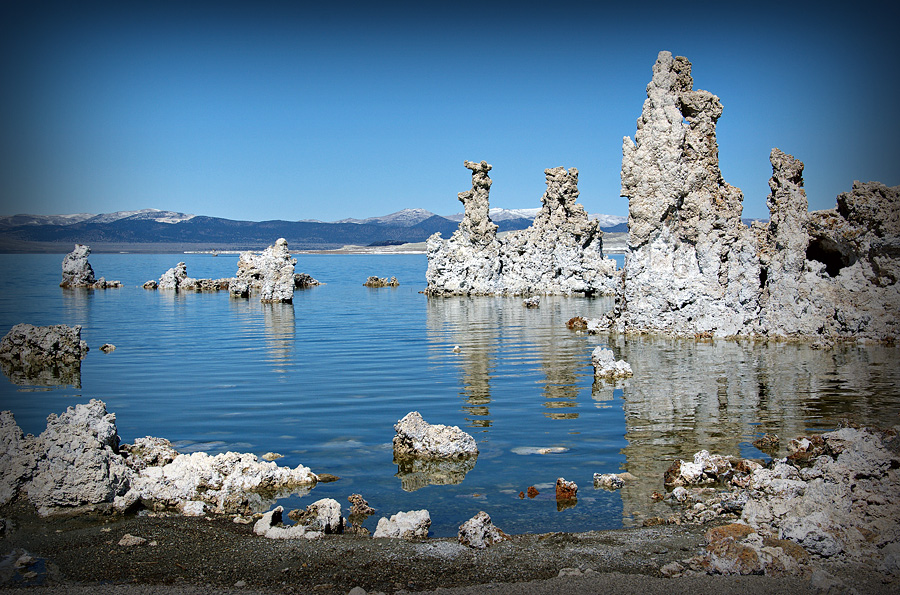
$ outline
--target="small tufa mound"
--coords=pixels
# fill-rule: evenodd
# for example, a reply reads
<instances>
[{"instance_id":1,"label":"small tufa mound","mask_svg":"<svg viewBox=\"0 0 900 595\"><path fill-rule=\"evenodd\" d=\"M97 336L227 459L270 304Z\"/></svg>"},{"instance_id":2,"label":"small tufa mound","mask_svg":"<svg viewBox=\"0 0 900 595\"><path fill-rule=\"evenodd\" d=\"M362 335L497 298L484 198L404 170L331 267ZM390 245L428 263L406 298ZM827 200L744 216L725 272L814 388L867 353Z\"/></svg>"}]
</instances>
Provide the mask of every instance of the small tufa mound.
<instances>
[{"instance_id":1,"label":"small tufa mound","mask_svg":"<svg viewBox=\"0 0 900 595\"><path fill-rule=\"evenodd\" d=\"M489 546L493 545L509 538L510 537L493 524L489 515L482 510L459 527L458 538L459 543L468 547L476 549L484 549Z\"/></svg>"},{"instance_id":2,"label":"small tufa mound","mask_svg":"<svg viewBox=\"0 0 900 595\"><path fill-rule=\"evenodd\" d=\"M594 350L591 357L595 373L595 377L606 378L625 378L633 376L631 366L623 360L616 361L613 351L607 348L598 346Z\"/></svg>"},{"instance_id":3,"label":"small tufa mound","mask_svg":"<svg viewBox=\"0 0 900 595\"><path fill-rule=\"evenodd\" d=\"M523 305L527 308L537 308L540 306L541 298L538 296L533 296L523 300Z\"/></svg>"},{"instance_id":4,"label":"small tufa mound","mask_svg":"<svg viewBox=\"0 0 900 595\"><path fill-rule=\"evenodd\" d=\"M432 458L464 458L478 455L478 449L473 437L462 430L457 426L434 425L427 423L417 411L413 411L397 422L394 427L396 434L393 440L393 447L395 458L411 457Z\"/></svg>"},{"instance_id":5,"label":"small tufa mound","mask_svg":"<svg viewBox=\"0 0 900 595\"><path fill-rule=\"evenodd\" d=\"M379 519L373 538L391 538L414 539L423 539L427 537L431 522L429 511L423 510L404 512L399 512L389 518L383 518Z\"/></svg>"},{"instance_id":6,"label":"small tufa mound","mask_svg":"<svg viewBox=\"0 0 900 595\"><path fill-rule=\"evenodd\" d=\"M366 281L363 285L367 287L373 288L390 287L396 287L400 285L396 277L386 278L380 278L376 276L369 276Z\"/></svg>"}]
</instances>

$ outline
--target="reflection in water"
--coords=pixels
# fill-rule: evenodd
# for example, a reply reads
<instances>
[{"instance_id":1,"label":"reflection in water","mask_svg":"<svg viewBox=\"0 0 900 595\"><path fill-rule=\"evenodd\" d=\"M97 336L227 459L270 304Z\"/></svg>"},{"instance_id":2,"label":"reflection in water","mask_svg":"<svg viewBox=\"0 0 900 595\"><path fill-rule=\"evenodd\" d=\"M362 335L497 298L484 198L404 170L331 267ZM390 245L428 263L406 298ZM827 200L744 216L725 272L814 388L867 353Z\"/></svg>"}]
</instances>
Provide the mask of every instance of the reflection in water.
<instances>
[{"instance_id":1,"label":"reflection in water","mask_svg":"<svg viewBox=\"0 0 900 595\"><path fill-rule=\"evenodd\" d=\"M461 297L429 298L427 305L427 327L434 356L450 346L459 345L458 359L462 370L461 380L464 409L472 426L490 427L491 384L499 358L512 365L542 370L545 379L542 389L546 417L553 419L578 419L578 396L585 373L584 344L564 325L568 319L580 313L597 316L611 305L609 298L592 300L545 296L539 308L525 308L521 298L487 297Z\"/></svg>"},{"instance_id":2,"label":"reflection in water","mask_svg":"<svg viewBox=\"0 0 900 595\"><path fill-rule=\"evenodd\" d=\"M447 460L422 459L414 457L395 458L394 463L398 465L397 477L401 479L401 486L404 491L411 492L430 485L454 485L462 483L467 473L473 469L477 460L477 455L467 458Z\"/></svg>"},{"instance_id":3,"label":"reflection in water","mask_svg":"<svg viewBox=\"0 0 900 595\"><path fill-rule=\"evenodd\" d=\"M265 303L261 305L264 319L266 338L266 345L269 352L268 361L273 363L277 372L284 373L288 370L284 369L290 365L295 335L295 317L293 303Z\"/></svg>"},{"instance_id":4,"label":"reflection in water","mask_svg":"<svg viewBox=\"0 0 900 595\"><path fill-rule=\"evenodd\" d=\"M720 454L762 456L749 443L765 432L782 436L782 457L787 439L813 432L834 429L842 417L861 424L887 426L897 424L900 410L900 376L897 368L898 350L892 347L840 345L832 350L820 351L803 344L718 341L702 342L666 338L618 337L613 345L617 357L630 362L636 374L623 387L626 427L625 468L639 480L627 483L621 491L626 521L640 522L641 516L667 512L664 505L651 506L648 495L662 487L662 474L675 458L688 459L701 448Z\"/></svg>"},{"instance_id":5,"label":"reflection in water","mask_svg":"<svg viewBox=\"0 0 900 595\"><path fill-rule=\"evenodd\" d=\"M463 371L461 379L462 395L466 401L463 409L467 414L466 420L476 427L491 427L489 406L491 402L490 383L496 357L496 346L501 328L497 321L503 314L501 302L491 299L473 299L461 297L444 298L427 298L428 314L427 322L430 342L436 349L440 349L439 345L453 345Z\"/></svg>"},{"instance_id":6,"label":"reflection in water","mask_svg":"<svg viewBox=\"0 0 900 595\"><path fill-rule=\"evenodd\" d=\"M238 313L237 319L241 322L244 334L258 336L262 334L267 354L266 361L272 364L275 371L281 374L286 374L293 363L292 358L295 340L295 315L293 303L263 303L251 300L236 299L230 298L230 308Z\"/></svg>"},{"instance_id":7,"label":"reflection in water","mask_svg":"<svg viewBox=\"0 0 900 595\"><path fill-rule=\"evenodd\" d=\"M39 386L43 387L62 386L70 386L76 388L81 388L81 361L69 364L57 363L24 363L18 360L13 362L2 360L0 364L0 368L13 384L25 386Z\"/></svg>"},{"instance_id":8,"label":"reflection in water","mask_svg":"<svg viewBox=\"0 0 900 595\"><path fill-rule=\"evenodd\" d=\"M83 324L90 319L90 310L94 295L94 290L82 288L72 288L68 289L61 289L62 300L65 311L66 324Z\"/></svg>"}]
</instances>

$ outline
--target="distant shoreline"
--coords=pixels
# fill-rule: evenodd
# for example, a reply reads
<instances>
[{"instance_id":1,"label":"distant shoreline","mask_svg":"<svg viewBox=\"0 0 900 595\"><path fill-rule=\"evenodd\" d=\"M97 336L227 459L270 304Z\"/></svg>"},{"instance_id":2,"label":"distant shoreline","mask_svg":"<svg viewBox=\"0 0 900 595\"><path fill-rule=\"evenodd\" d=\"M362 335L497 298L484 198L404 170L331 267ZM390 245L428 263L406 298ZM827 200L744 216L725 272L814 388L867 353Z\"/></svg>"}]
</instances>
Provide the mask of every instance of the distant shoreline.
<instances>
[{"instance_id":1,"label":"distant shoreline","mask_svg":"<svg viewBox=\"0 0 900 595\"><path fill-rule=\"evenodd\" d=\"M214 243L111 243L99 242L89 243L92 253L98 254L121 253L150 254L203 254L236 255L244 251L262 251L278 238L273 238L272 242L266 245L250 244L246 245ZM292 248L290 252L298 254L426 254L426 241L388 246L336 245L327 245ZM64 242L36 242L32 241L16 242L0 240L0 254L22 254L29 253L65 255L73 249L74 243ZM605 233L603 237L604 241L604 253L613 254L625 254L627 233Z\"/></svg>"}]
</instances>

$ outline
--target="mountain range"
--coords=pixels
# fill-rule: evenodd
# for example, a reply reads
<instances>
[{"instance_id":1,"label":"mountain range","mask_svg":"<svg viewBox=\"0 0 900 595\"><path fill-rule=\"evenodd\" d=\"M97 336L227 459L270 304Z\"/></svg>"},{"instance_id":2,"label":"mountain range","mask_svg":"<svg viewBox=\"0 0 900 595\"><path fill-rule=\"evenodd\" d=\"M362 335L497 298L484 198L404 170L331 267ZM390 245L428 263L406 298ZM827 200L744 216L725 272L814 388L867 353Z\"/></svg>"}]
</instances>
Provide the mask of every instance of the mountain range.
<instances>
[{"instance_id":1,"label":"mountain range","mask_svg":"<svg viewBox=\"0 0 900 595\"><path fill-rule=\"evenodd\" d=\"M385 245L422 242L437 231L447 238L457 229L463 213L446 216L440 216L423 209L405 209L385 216L327 222L313 220L291 221L242 221L152 209L101 214L39 215L0 216L0 251L9 252L35 251L68 251L74 243L89 244L95 251L137 249L151 251L219 249L226 250L260 249L272 244L278 237L284 237L292 249L331 249L349 245ZM489 211L500 232L527 228L540 209L494 209ZM591 215L600 221L601 228L609 232L627 232L626 217L606 215Z\"/></svg>"}]
</instances>

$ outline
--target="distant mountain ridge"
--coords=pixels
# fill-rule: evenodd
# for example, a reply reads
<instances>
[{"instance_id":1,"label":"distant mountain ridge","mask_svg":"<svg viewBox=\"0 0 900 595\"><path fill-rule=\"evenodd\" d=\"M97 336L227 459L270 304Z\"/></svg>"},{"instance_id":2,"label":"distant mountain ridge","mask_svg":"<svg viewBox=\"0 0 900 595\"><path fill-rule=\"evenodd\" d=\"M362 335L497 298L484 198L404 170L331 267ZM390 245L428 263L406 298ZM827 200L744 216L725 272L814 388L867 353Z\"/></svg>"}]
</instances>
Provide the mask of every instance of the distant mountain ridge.
<instances>
[{"instance_id":1,"label":"distant mountain ridge","mask_svg":"<svg viewBox=\"0 0 900 595\"><path fill-rule=\"evenodd\" d=\"M348 219L332 222L310 221L242 221L154 209L144 209L136 211L120 211L106 214L30 215L0 216L0 251L62 250L75 243L89 244L96 249L123 250L139 244L149 251L154 245L174 250L203 249L235 250L260 249L272 244L278 237L285 237L292 249L332 249L350 245L376 245L423 242L437 231L447 238L457 229L463 214L440 216L423 209L406 209L387 215L362 219ZM539 209L491 209L490 214L500 232L528 228ZM626 231L625 216L593 215L602 223L613 223L606 231Z\"/></svg>"}]
</instances>

